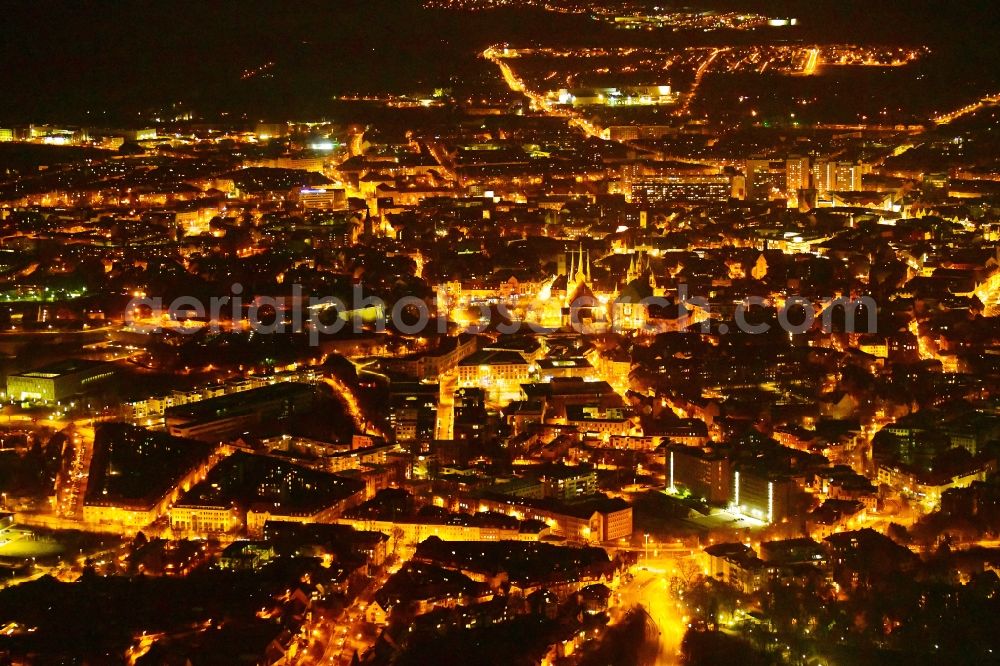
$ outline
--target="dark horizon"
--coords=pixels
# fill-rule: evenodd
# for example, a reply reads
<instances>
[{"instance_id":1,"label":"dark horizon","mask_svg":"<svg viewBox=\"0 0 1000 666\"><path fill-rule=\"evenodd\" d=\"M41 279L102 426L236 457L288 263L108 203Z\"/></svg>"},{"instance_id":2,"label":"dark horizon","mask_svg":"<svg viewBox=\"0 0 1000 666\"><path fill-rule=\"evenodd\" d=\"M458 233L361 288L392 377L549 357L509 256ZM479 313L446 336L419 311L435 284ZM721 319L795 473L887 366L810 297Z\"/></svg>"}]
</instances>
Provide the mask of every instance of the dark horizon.
<instances>
[{"instance_id":1,"label":"dark horizon","mask_svg":"<svg viewBox=\"0 0 1000 666\"><path fill-rule=\"evenodd\" d=\"M0 664L331 666L917 666L994 664L1000 654L1000 49L997 0L178 0L9 0L0 11L0 651Z\"/></svg>"},{"instance_id":2,"label":"dark horizon","mask_svg":"<svg viewBox=\"0 0 1000 666\"><path fill-rule=\"evenodd\" d=\"M5 64L0 74L0 123L60 122L87 125L148 124L151 118L181 108L213 122L229 118L257 120L317 119L336 115L330 101L334 95L391 91L402 95L482 78L483 66L476 56L485 46L502 41L521 46L546 42L584 45L622 39L623 35L580 16L554 14L535 9L504 9L482 13L421 10L419 0L315 0L227 2L159 2L144 0L119 3L16 0L5 8L0 57ZM740 6L801 20L793 39L932 46L930 78L956 77L972 99L979 96L974 89L1000 85L1000 51L989 31L990 3L978 0L949 6L923 0L905 5L887 0L863 2L789 0L778 3L705 2L700 6ZM626 37L646 44L741 41L745 35L720 33L680 35L668 32ZM263 76L244 81L242 73L273 63Z\"/></svg>"}]
</instances>

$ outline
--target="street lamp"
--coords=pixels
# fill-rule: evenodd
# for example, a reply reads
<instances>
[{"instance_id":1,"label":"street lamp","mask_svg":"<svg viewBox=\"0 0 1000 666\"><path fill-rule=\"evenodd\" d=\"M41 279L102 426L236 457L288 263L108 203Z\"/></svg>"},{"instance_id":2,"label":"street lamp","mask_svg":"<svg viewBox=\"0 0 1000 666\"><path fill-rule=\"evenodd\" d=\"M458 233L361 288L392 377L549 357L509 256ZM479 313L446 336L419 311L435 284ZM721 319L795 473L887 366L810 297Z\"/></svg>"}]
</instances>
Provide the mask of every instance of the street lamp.
<instances>
[{"instance_id":1,"label":"street lamp","mask_svg":"<svg viewBox=\"0 0 1000 666\"><path fill-rule=\"evenodd\" d=\"M645 558L648 562L648 550L649 536L651 536L647 533L644 533L644 552Z\"/></svg>"}]
</instances>

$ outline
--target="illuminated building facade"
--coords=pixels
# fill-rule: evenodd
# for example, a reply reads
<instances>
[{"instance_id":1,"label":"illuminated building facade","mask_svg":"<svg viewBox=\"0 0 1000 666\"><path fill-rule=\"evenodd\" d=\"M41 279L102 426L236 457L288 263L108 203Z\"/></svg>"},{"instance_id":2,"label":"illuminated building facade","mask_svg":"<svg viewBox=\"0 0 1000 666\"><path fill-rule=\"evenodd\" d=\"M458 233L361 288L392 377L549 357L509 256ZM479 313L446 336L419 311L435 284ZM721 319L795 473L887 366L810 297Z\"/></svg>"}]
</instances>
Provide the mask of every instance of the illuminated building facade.
<instances>
[{"instance_id":1,"label":"illuminated building facade","mask_svg":"<svg viewBox=\"0 0 1000 666\"><path fill-rule=\"evenodd\" d=\"M492 401L513 400L519 393L521 385L529 380L531 368L520 353L512 351L504 351L482 350L467 357L458 364L458 387L480 387L487 391Z\"/></svg>"},{"instance_id":2,"label":"illuminated building facade","mask_svg":"<svg viewBox=\"0 0 1000 666\"><path fill-rule=\"evenodd\" d=\"M347 199L345 190L337 188L304 188L299 191L299 201L304 209L338 209L346 207L347 203Z\"/></svg>"},{"instance_id":3,"label":"illuminated building facade","mask_svg":"<svg viewBox=\"0 0 1000 666\"><path fill-rule=\"evenodd\" d=\"M466 523L455 522L443 523L430 520L372 520L361 518L336 518L336 524L349 525L358 530L370 530L387 534L392 534L398 530L402 532L402 542L415 546L430 537L436 537L444 541L540 541L551 533L551 529L544 523L535 523L534 527L524 524L514 527L508 527L486 524L482 521L471 520Z\"/></svg>"},{"instance_id":4,"label":"illuminated building facade","mask_svg":"<svg viewBox=\"0 0 1000 666\"><path fill-rule=\"evenodd\" d=\"M831 192L859 191L863 190L862 183L863 165L855 162L839 161L816 160L811 167L813 188L821 195Z\"/></svg>"},{"instance_id":5,"label":"illuminated building facade","mask_svg":"<svg viewBox=\"0 0 1000 666\"><path fill-rule=\"evenodd\" d=\"M734 470L731 488L731 508L739 513L767 523L780 522L789 516L792 510L792 502L795 486L791 480L770 475L761 470L745 467Z\"/></svg>"},{"instance_id":6,"label":"illuminated building facade","mask_svg":"<svg viewBox=\"0 0 1000 666\"><path fill-rule=\"evenodd\" d=\"M441 387L437 384L428 384L413 382L395 382L390 388L389 422L397 442L429 441L433 439L437 425L438 403Z\"/></svg>"},{"instance_id":7,"label":"illuminated building facade","mask_svg":"<svg viewBox=\"0 0 1000 666\"><path fill-rule=\"evenodd\" d=\"M762 159L751 159L746 161L746 194L748 200L765 201L782 196L785 192L787 187L787 172L785 162L780 160Z\"/></svg>"},{"instance_id":8,"label":"illuminated building facade","mask_svg":"<svg viewBox=\"0 0 1000 666\"><path fill-rule=\"evenodd\" d=\"M7 397L14 400L53 403L93 390L116 375L114 366L106 362L75 359L51 364L25 373L10 375L7 380Z\"/></svg>"},{"instance_id":9,"label":"illuminated building facade","mask_svg":"<svg viewBox=\"0 0 1000 666\"><path fill-rule=\"evenodd\" d=\"M164 515L178 497L205 477L217 458L209 445L123 424L104 424L97 430L83 508L83 518L86 523L128 530L140 530Z\"/></svg>"},{"instance_id":10,"label":"illuminated building facade","mask_svg":"<svg viewBox=\"0 0 1000 666\"><path fill-rule=\"evenodd\" d=\"M677 201L705 203L726 202L733 196L733 180L727 175L719 174L717 175L683 175L654 177L647 177L631 183L630 192L632 201L640 203L659 203Z\"/></svg>"},{"instance_id":11,"label":"illuminated building facade","mask_svg":"<svg viewBox=\"0 0 1000 666\"><path fill-rule=\"evenodd\" d=\"M643 106L676 104L679 95L672 92L670 85L658 86L625 86L621 87L562 89L548 93L547 97L551 102L561 105L575 107L600 106Z\"/></svg>"},{"instance_id":12,"label":"illuminated building facade","mask_svg":"<svg viewBox=\"0 0 1000 666\"><path fill-rule=\"evenodd\" d=\"M673 492L689 492L692 496L702 498L711 503L724 503L730 498L730 485L733 478L731 463L727 455L723 452L675 444L666 448L666 461L669 489Z\"/></svg>"},{"instance_id":13,"label":"illuminated building facade","mask_svg":"<svg viewBox=\"0 0 1000 666\"><path fill-rule=\"evenodd\" d=\"M629 537L633 530L633 506L618 498L605 498L599 495L596 499L579 503L563 504L546 500L539 501L495 498L482 498L475 501L479 511L496 511L517 517L521 520L539 520L549 525L554 535L581 542L604 542ZM462 501L456 500L454 504L461 508Z\"/></svg>"},{"instance_id":14,"label":"illuminated building facade","mask_svg":"<svg viewBox=\"0 0 1000 666\"><path fill-rule=\"evenodd\" d=\"M221 441L233 438L252 428L270 420L285 418L308 409L314 405L316 396L314 387L307 384L288 382L219 397L184 406L168 408L165 412L167 427L172 435L207 441Z\"/></svg>"},{"instance_id":15,"label":"illuminated building facade","mask_svg":"<svg viewBox=\"0 0 1000 666\"><path fill-rule=\"evenodd\" d=\"M750 594L760 589L767 580L767 569L765 564L750 546L740 543L724 543L707 547L704 552L708 565L708 575L712 578L728 585L746 594Z\"/></svg>"}]
</instances>

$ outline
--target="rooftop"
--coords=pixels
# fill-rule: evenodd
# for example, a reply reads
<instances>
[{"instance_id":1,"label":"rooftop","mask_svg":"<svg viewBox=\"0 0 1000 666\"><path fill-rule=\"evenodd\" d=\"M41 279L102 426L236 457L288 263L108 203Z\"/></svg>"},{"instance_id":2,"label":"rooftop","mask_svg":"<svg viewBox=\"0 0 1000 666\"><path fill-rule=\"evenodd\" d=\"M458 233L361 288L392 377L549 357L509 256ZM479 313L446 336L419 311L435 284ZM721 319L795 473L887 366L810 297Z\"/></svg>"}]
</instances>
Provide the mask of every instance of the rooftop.
<instances>
[{"instance_id":1,"label":"rooftop","mask_svg":"<svg viewBox=\"0 0 1000 666\"><path fill-rule=\"evenodd\" d=\"M92 505L118 505L142 508L149 508L165 496L175 484L197 465L208 460L214 448L206 443L174 437L170 435L124 424L114 423L99 425L96 431L93 454L86 493L86 503Z\"/></svg>"},{"instance_id":2,"label":"rooftop","mask_svg":"<svg viewBox=\"0 0 1000 666\"><path fill-rule=\"evenodd\" d=\"M363 490L364 486L362 482L300 467L289 462L238 451L214 467L205 479L185 494L176 505L183 507L205 507L265 510L285 515L312 515Z\"/></svg>"},{"instance_id":3,"label":"rooftop","mask_svg":"<svg viewBox=\"0 0 1000 666\"><path fill-rule=\"evenodd\" d=\"M521 354L515 351L497 350L482 350L474 353L467 357L458 364L462 366L503 365L527 365L527 363Z\"/></svg>"},{"instance_id":4,"label":"rooftop","mask_svg":"<svg viewBox=\"0 0 1000 666\"><path fill-rule=\"evenodd\" d=\"M257 411L261 405L272 401L301 399L314 394L315 390L311 385L295 382L282 382L272 385L217 397L186 405L171 407L166 410L167 418L189 422L197 422Z\"/></svg>"},{"instance_id":5,"label":"rooftop","mask_svg":"<svg viewBox=\"0 0 1000 666\"><path fill-rule=\"evenodd\" d=\"M103 361L80 359L69 359L61 361L55 362L27 372L11 376L21 377L42 378L52 379L103 368L113 369L113 364Z\"/></svg>"}]
</instances>

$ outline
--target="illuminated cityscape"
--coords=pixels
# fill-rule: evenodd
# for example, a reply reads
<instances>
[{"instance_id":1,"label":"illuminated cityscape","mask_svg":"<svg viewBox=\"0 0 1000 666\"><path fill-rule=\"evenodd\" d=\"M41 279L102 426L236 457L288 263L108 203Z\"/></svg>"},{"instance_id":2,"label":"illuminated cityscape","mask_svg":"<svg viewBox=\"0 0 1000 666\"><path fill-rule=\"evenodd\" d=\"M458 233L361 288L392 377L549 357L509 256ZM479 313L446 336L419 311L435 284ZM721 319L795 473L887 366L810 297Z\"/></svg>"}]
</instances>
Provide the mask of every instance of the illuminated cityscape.
<instances>
[{"instance_id":1,"label":"illuminated cityscape","mask_svg":"<svg viewBox=\"0 0 1000 666\"><path fill-rule=\"evenodd\" d=\"M251 0L241 3L126 3L99 16L83 4L36 0L4 8L0 123L0 664L539 665L543 666L997 664L1000 645L1000 68L992 3L707 0L693 4L638 0Z\"/></svg>"}]
</instances>

